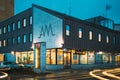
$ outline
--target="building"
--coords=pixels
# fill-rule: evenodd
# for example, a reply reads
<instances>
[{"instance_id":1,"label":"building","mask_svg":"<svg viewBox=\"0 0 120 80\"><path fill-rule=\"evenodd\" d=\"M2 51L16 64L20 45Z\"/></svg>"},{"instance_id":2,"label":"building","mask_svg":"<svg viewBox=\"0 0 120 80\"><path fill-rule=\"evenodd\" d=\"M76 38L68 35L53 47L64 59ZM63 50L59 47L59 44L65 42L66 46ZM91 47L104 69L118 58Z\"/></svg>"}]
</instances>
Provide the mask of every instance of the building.
<instances>
[{"instance_id":1,"label":"building","mask_svg":"<svg viewBox=\"0 0 120 80\"><path fill-rule=\"evenodd\" d=\"M120 31L120 24L114 24L114 30L119 31Z\"/></svg>"},{"instance_id":2,"label":"building","mask_svg":"<svg viewBox=\"0 0 120 80\"><path fill-rule=\"evenodd\" d=\"M120 55L119 57L120 49L120 32L109 29L100 25L81 20L52 10L36 5L33 4L32 7L20 13L5 20L1 22L0 23L0 52L4 57L4 61L13 61L17 63L29 64L33 64L34 62L34 44L37 43L42 42L46 42L46 49L47 47L46 54L46 68L51 70L67 68L72 68L91 67L95 66L108 65L108 66L113 65L118 65L120 62Z\"/></svg>"},{"instance_id":3,"label":"building","mask_svg":"<svg viewBox=\"0 0 120 80\"><path fill-rule=\"evenodd\" d=\"M86 21L96 24L100 25L104 27L106 27L110 29L114 29L114 21L108 18L106 18L102 16L96 16L98 17L89 18L91 19L86 19Z\"/></svg>"},{"instance_id":4,"label":"building","mask_svg":"<svg viewBox=\"0 0 120 80\"><path fill-rule=\"evenodd\" d=\"M5 19L10 17L14 15L14 0L0 0L0 21L5 20Z\"/></svg>"}]
</instances>

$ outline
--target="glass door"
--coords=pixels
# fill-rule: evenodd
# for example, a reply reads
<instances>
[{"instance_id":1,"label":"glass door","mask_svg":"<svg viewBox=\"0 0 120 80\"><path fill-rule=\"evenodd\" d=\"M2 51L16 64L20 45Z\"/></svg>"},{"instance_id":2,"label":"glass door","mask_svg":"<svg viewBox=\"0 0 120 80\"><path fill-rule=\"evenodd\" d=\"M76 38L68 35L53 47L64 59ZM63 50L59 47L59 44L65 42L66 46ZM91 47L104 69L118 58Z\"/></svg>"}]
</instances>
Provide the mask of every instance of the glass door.
<instances>
[{"instance_id":1,"label":"glass door","mask_svg":"<svg viewBox=\"0 0 120 80\"><path fill-rule=\"evenodd\" d=\"M71 54L66 52L64 54L64 68L70 68L71 62Z\"/></svg>"}]
</instances>

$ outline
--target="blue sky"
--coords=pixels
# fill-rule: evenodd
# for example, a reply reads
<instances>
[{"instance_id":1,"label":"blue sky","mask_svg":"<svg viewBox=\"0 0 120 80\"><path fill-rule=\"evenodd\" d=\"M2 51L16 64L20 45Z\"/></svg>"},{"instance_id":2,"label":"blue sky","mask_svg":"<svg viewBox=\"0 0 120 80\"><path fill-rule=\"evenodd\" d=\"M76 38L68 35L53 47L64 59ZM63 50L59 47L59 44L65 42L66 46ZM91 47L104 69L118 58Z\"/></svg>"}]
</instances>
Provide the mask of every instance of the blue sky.
<instances>
[{"instance_id":1,"label":"blue sky","mask_svg":"<svg viewBox=\"0 0 120 80\"><path fill-rule=\"evenodd\" d=\"M120 23L120 0L15 0L15 14L17 14L22 11L26 9L27 9L32 6L32 3L48 8L59 12L64 13L69 15L69 14L74 17L76 17L80 19L84 19L82 20L96 16L102 15L114 20L116 24L117 23ZM107 12L107 16L106 13L106 8L105 10L106 4L111 5L111 10L110 8ZM71 5L71 14L69 13L70 7Z\"/></svg>"}]
</instances>

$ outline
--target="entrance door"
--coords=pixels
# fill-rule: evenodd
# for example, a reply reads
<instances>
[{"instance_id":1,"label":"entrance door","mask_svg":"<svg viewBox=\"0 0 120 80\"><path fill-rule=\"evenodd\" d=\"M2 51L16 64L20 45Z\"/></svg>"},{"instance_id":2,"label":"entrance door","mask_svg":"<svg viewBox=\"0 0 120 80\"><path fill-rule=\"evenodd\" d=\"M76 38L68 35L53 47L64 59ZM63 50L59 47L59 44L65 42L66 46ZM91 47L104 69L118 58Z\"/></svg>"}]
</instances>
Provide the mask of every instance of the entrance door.
<instances>
[{"instance_id":1,"label":"entrance door","mask_svg":"<svg viewBox=\"0 0 120 80\"><path fill-rule=\"evenodd\" d=\"M71 54L69 53L64 53L64 68L70 68L71 62Z\"/></svg>"}]
</instances>

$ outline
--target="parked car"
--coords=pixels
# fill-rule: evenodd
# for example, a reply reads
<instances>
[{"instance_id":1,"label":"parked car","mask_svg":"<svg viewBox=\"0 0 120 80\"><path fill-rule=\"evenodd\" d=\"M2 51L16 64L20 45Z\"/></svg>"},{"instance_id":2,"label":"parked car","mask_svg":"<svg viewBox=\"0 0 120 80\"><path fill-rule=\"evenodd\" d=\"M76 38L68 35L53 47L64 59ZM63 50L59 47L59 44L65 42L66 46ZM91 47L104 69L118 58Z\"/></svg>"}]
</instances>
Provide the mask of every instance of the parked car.
<instances>
[{"instance_id":1,"label":"parked car","mask_svg":"<svg viewBox=\"0 0 120 80\"><path fill-rule=\"evenodd\" d=\"M23 65L17 64L13 62L3 62L4 66L9 67L11 69L20 69L24 67Z\"/></svg>"}]
</instances>

